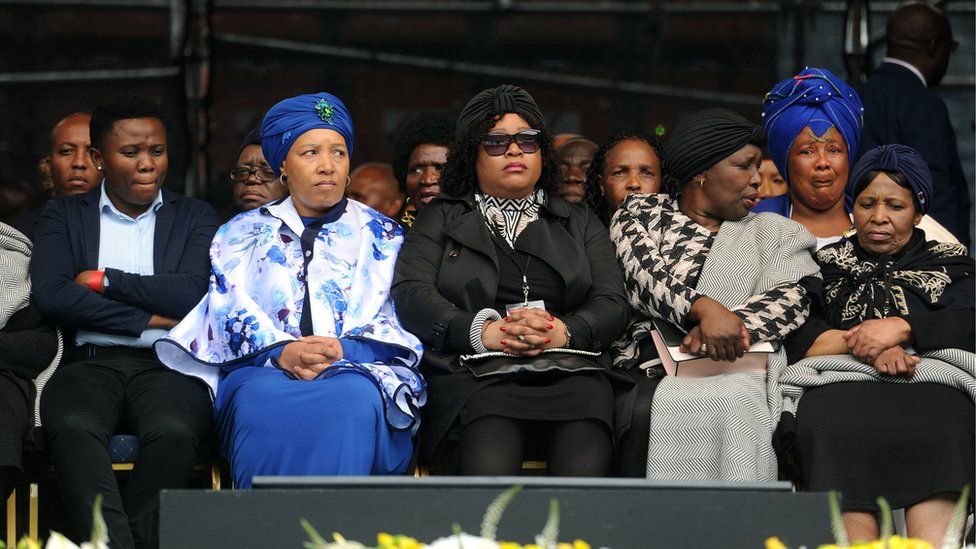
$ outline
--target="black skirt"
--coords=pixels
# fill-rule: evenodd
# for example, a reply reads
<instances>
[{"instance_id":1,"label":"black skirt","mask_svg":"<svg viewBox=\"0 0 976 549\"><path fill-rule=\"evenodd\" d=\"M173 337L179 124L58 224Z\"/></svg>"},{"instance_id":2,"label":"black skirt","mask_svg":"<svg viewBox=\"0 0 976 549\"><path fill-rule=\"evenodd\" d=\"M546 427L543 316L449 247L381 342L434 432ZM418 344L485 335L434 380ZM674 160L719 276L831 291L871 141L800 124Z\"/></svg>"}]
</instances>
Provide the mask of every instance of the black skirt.
<instances>
[{"instance_id":1,"label":"black skirt","mask_svg":"<svg viewBox=\"0 0 976 549\"><path fill-rule=\"evenodd\" d=\"M796 449L803 488L813 491L836 490L842 492L842 508L846 511L878 511L877 498L884 497L893 509L909 507L942 492L959 492L965 484L974 485L974 443L974 404L968 395L952 387L929 383L911 383L848 382L827 385L806 391L800 400L796 418Z\"/></svg>"},{"instance_id":2,"label":"black skirt","mask_svg":"<svg viewBox=\"0 0 976 549\"><path fill-rule=\"evenodd\" d=\"M584 419L593 419L603 422L612 432L613 426L613 389L602 372L583 372L567 375L560 372L525 372L506 376L497 382L487 386L472 395L460 410L459 427L463 427L474 420L488 416L501 416L515 419L541 421L566 421Z\"/></svg>"}]
</instances>

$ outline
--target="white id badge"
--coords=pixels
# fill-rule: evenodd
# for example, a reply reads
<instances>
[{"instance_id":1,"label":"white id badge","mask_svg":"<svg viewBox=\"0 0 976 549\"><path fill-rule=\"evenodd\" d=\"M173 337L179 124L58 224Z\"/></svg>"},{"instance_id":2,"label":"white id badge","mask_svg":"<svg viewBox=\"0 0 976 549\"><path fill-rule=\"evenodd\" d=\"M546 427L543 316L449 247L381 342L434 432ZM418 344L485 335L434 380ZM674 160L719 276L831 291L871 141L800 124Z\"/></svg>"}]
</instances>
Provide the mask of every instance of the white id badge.
<instances>
[{"instance_id":1,"label":"white id badge","mask_svg":"<svg viewBox=\"0 0 976 549\"><path fill-rule=\"evenodd\" d=\"M528 308L534 308L538 309L545 310L545 304L543 300L536 300L532 301L510 304L506 304L506 314L510 314L514 311L519 309Z\"/></svg>"}]
</instances>

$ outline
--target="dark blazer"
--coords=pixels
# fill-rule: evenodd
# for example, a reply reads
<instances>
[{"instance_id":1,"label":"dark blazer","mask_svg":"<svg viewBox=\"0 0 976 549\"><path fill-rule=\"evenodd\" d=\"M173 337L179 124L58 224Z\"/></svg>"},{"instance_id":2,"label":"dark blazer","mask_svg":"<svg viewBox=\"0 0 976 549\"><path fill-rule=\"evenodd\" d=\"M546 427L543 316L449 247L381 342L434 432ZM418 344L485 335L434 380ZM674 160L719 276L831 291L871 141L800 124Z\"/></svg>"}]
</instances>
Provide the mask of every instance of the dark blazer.
<instances>
[{"instance_id":1,"label":"dark blazer","mask_svg":"<svg viewBox=\"0 0 976 549\"><path fill-rule=\"evenodd\" d=\"M459 363L459 354L473 352L469 339L469 329L475 314L482 309L495 307L499 281L498 260L492 238L473 197L453 198L441 195L424 208L405 237L398 259L391 292L401 324L423 342L425 350L421 367L431 390L419 436L421 457L430 459L449 430L461 408L471 395L500 378L476 378ZM539 213L539 219L526 227L516 243L519 249L546 263L563 277L566 296L561 317L571 331L573 348L604 352L628 325L630 311L618 263L607 230L595 215L555 197L549 197ZM609 360L605 353L597 362L609 369ZM608 370L605 374L613 382L618 375Z\"/></svg>"},{"instance_id":2,"label":"dark blazer","mask_svg":"<svg viewBox=\"0 0 976 549\"><path fill-rule=\"evenodd\" d=\"M154 275L143 276L109 268L105 270L110 283L102 296L77 284L73 280L80 271L98 268L100 219L99 204L101 186L83 195L55 198L48 202L38 223L30 269L33 296L40 310L57 324L73 329L82 329L137 337L145 328L152 314L181 319L195 306L207 291L210 270L209 247L218 225L215 212L209 204L162 189L162 204L156 215L153 251Z\"/></svg>"},{"instance_id":3,"label":"dark blazer","mask_svg":"<svg viewBox=\"0 0 976 549\"><path fill-rule=\"evenodd\" d=\"M862 87L860 94L865 110L860 155L881 144L899 143L916 149L927 162L932 173L934 190L929 213L968 247L970 239L970 200L968 190L958 153L955 135L946 105L936 92L928 88L907 68L891 63L883 63Z\"/></svg>"},{"instance_id":4,"label":"dark blazer","mask_svg":"<svg viewBox=\"0 0 976 549\"><path fill-rule=\"evenodd\" d=\"M30 210L11 222L10 225L26 236L33 242L35 236L36 228L43 210L43 206Z\"/></svg>"}]
</instances>

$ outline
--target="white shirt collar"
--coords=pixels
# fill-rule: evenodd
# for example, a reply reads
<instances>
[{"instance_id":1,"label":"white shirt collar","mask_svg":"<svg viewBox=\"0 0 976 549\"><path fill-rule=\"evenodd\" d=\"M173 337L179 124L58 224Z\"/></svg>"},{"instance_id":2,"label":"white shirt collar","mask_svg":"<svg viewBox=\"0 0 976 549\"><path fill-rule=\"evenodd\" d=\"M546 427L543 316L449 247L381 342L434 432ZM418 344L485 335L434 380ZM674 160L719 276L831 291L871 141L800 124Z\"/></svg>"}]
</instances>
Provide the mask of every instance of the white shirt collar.
<instances>
[{"instance_id":1,"label":"white shirt collar","mask_svg":"<svg viewBox=\"0 0 976 549\"><path fill-rule=\"evenodd\" d=\"M918 68L911 64L903 60L891 57L883 57L883 63L889 63L898 65L903 67L909 70L918 77L925 87L927 87L927 82L925 78Z\"/></svg>"},{"instance_id":2,"label":"white shirt collar","mask_svg":"<svg viewBox=\"0 0 976 549\"><path fill-rule=\"evenodd\" d=\"M118 210L107 195L106 184L104 179L101 186L101 192L99 204L99 211L105 211L106 206L112 212L119 216L129 218L129 216ZM148 209L137 217L141 217L151 212L155 213L162 205L162 193L159 189L155 198Z\"/></svg>"},{"instance_id":3,"label":"white shirt collar","mask_svg":"<svg viewBox=\"0 0 976 549\"><path fill-rule=\"evenodd\" d=\"M278 203L274 202L260 207L270 215L279 219L297 235L301 236L304 230L305 226L293 203L292 198L290 195Z\"/></svg>"}]
</instances>

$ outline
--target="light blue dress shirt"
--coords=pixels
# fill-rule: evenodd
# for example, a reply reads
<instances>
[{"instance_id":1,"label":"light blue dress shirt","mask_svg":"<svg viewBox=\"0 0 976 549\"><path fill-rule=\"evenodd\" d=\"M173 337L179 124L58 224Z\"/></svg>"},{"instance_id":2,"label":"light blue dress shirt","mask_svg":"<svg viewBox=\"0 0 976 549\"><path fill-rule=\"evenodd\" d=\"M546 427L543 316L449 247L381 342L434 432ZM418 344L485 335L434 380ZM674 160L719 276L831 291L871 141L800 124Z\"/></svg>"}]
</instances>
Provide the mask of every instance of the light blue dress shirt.
<instances>
[{"instance_id":1,"label":"light blue dress shirt","mask_svg":"<svg viewBox=\"0 0 976 549\"><path fill-rule=\"evenodd\" d=\"M134 219L118 210L108 197L103 181L99 206L99 219L100 225L98 269L113 268L129 273L141 275L154 275L153 259L154 239L157 212L162 205L162 195L159 191L155 199L147 210ZM134 337L79 330L76 336L76 345L91 344L103 346L151 347L154 342L166 335L167 329L145 329L139 337ZM110 285L112 281L106 278L105 284Z\"/></svg>"}]
</instances>

